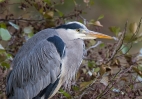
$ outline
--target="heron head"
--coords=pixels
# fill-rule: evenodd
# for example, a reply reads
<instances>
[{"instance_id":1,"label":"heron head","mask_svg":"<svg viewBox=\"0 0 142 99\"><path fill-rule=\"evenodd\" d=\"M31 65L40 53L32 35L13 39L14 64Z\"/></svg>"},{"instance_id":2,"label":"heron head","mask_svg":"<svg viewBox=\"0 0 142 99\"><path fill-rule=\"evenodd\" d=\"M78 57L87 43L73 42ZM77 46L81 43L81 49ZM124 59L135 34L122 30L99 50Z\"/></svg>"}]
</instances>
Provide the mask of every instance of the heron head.
<instances>
[{"instance_id":1,"label":"heron head","mask_svg":"<svg viewBox=\"0 0 142 99\"><path fill-rule=\"evenodd\" d=\"M100 33L92 31L88 29L87 28L85 25L79 22L73 21L74 22L69 22L63 25L56 27L56 29L60 29L61 28L66 29L67 33L70 33L75 36L74 37L76 40L77 38L85 40L83 39L95 39L99 38L110 39L115 39L113 37Z\"/></svg>"}]
</instances>

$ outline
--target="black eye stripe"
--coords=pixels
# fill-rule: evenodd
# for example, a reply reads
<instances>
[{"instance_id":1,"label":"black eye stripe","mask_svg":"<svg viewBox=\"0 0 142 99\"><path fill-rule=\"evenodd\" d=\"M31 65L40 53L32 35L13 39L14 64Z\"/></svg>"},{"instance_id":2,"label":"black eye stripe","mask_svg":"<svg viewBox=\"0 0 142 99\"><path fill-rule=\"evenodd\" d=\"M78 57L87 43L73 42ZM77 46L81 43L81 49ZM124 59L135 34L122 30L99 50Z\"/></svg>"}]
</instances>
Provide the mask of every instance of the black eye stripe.
<instances>
[{"instance_id":1,"label":"black eye stripe","mask_svg":"<svg viewBox=\"0 0 142 99\"><path fill-rule=\"evenodd\" d=\"M84 27L76 23L70 23L72 24L67 24L56 27L54 28L58 29L60 28L67 29L78 29L82 28L83 30Z\"/></svg>"}]
</instances>

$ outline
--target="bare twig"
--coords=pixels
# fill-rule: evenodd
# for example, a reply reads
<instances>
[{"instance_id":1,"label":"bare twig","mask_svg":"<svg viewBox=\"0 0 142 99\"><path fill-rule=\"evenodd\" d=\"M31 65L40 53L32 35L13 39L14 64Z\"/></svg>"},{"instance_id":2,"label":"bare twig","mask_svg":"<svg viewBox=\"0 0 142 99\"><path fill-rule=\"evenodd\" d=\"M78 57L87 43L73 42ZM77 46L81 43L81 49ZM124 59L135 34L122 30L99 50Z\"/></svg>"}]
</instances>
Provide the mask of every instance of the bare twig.
<instances>
[{"instance_id":1,"label":"bare twig","mask_svg":"<svg viewBox=\"0 0 142 99\"><path fill-rule=\"evenodd\" d=\"M125 45L125 46L122 47L123 41L124 41L124 38L127 31L127 24L128 24L128 21L126 22L125 27L123 34L122 34L121 38L119 40L114 50L113 53L110 59L106 63L108 63L109 61L112 60L114 57L116 58L116 57L119 57L119 56L115 56L119 51L121 51L123 48L126 47L128 44L130 44L129 49L127 50L127 52L124 53L124 54L121 54L121 55L124 55L130 51L130 49L131 49L133 44L131 40L133 40L136 36L138 34L141 25L142 18L140 20L138 25L138 27L135 33L132 36L129 41ZM121 47L122 47L122 48Z\"/></svg>"},{"instance_id":2,"label":"bare twig","mask_svg":"<svg viewBox=\"0 0 142 99\"><path fill-rule=\"evenodd\" d=\"M102 41L97 41L97 43L96 44L92 46L87 49L86 48L85 55L90 49L95 48L99 45L102 44Z\"/></svg>"},{"instance_id":3,"label":"bare twig","mask_svg":"<svg viewBox=\"0 0 142 99\"><path fill-rule=\"evenodd\" d=\"M83 19L84 25L88 24L87 23L87 21L83 16L79 15L79 17Z\"/></svg>"},{"instance_id":4,"label":"bare twig","mask_svg":"<svg viewBox=\"0 0 142 99\"><path fill-rule=\"evenodd\" d=\"M48 19L45 19L36 20L30 19L25 19L19 18L21 19L0 19L0 21L26 21L24 22L31 21L44 21ZM51 21L51 20L50 19L50 21Z\"/></svg>"},{"instance_id":5,"label":"bare twig","mask_svg":"<svg viewBox=\"0 0 142 99\"><path fill-rule=\"evenodd\" d=\"M121 70L121 68L113 77L110 82L112 83L109 83L103 91L103 92L98 95L95 99L99 99L105 95L112 87L113 85L110 87L110 85L114 82L112 82L116 77L119 73L120 75Z\"/></svg>"},{"instance_id":6,"label":"bare twig","mask_svg":"<svg viewBox=\"0 0 142 99\"><path fill-rule=\"evenodd\" d=\"M91 89L93 84L95 83L99 76L97 76L92 82L92 83L87 86L89 87L87 87L83 90L79 96L79 97L76 98L79 99L77 98L81 99L83 96L83 95L87 93L89 89L90 90Z\"/></svg>"},{"instance_id":7,"label":"bare twig","mask_svg":"<svg viewBox=\"0 0 142 99\"><path fill-rule=\"evenodd\" d=\"M141 25L142 17L139 22L139 24L136 31L132 36L129 41L128 41L126 45L128 45L128 44L133 42L131 40L135 39L134 38L134 36L135 38L138 33ZM121 49L122 50L124 47L121 48Z\"/></svg>"},{"instance_id":8,"label":"bare twig","mask_svg":"<svg viewBox=\"0 0 142 99\"><path fill-rule=\"evenodd\" d=\"M59 19L64 19L76 16L78 15L79 17L80 13L76 14L76 13L73 14L60 17L54 18L54 20L48 19L38 19L40 20L28 19L21 18L17 19L19 18L15 19L14 18L12 19L0 19L0 21L8 22L9 21L20 21L27 22L31 21L29 22L34 21L36 22L41 21L53 21Z\"/></svg>"},{"instance_id":9,"label":"bare twig","mask_svg":"<svg viewBox=\"0 0 142 99\"><path fill-rule=\"evenodd\" d=\"M111 60L112 60L117 53L120 49L123 43L124 38L127 31L127 28L128 20L125 25L124 32L122 32L122 35L119 40L113 52L111 58L104 64L106 64Z\"/></svg>"},{"instance_id":10,"label":"bare twig","mask_svg":"<svg viewBox=\"0 0 142 99\"><path fill-rule=\"evenodd\" d=\"M95 45L91 46L87 49L84 51L83 59L86 60L94 60L87 57L87 53L90 49L95 48L99 45L102 44L102 41L97 41L97 43Z\"/></svg>"},{"instance_id":11,"label":"bare twig","mask_svg":"<svg viewBox=\"0 0 142 99\"><path fill-rule=\"evenodd\" d=\"M129 52L132 47L132 43L133 44L131 40L132 40L136 37L139 32L140 26L141 28L141 22L142 24L141 20L142 22L142 16L141 18L138 25L136 32L134 33L130 39L125 45L125 46L122 47L119 51L120 51L130 43L130 46L128 50L127 49L127 53L126 51L125 53L120 55L120 56L116 56L116 57L120 57L121 56L124 55Z\"/></svg>"}]
</instances>

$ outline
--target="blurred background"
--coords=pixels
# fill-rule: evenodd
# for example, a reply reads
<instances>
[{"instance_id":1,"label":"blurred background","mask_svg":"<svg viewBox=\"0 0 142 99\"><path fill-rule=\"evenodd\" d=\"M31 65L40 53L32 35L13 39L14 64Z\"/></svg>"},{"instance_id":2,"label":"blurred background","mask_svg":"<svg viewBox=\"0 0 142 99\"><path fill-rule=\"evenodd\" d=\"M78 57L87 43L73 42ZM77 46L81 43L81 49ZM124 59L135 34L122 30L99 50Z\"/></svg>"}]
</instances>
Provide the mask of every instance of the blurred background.
<instances>
[{"instance_id":1,"label":"blurred background","mask_svg":"<svg viewBox=\"0 0 142 99\"><path fill-rule=\"evenodd\" d=\"M104 17L101 21L104 27L103 30L108 32L108 27L113 26L117 26L123 28L126 21L128 20L130 22L139 22L140 19L142 15L141 8L142 10L142 1L140 0L121 0L51 0L56 2L63 1L65 2L63 4L55 5L55 7L61 11L61 12L65 14L69 14L72 10L73 11L75 6L78 5L80 9L84 10L82 15L85 19L89 20L94 19L94 20L98 18L100 15L104 15ZM11 5L8 5L5 7L9 8L10 11L13 10L17 16L20 15L22 15L23 12L16 7L19 5L15 3L25 2L22 0L9 0L9 1ZM39 0L34 0L37 1L41 1ZM88 4L85 2L89 2ZM32 11L30 12L34 12L36 11ZM47 1L49 0L44 0ZM25 16L26 18L26 15Z\"/></svg>"},{"instance_id":2,"label":"blurred background","mask_svg":"<svg viewBox=\"0 0 142 99\"><path fill-rule=\"evenodd\" d=\"M103 17L100 21L99 19L100 23L104 26L99 29L99 32L105 33L110 35L115 36L114 33L111 32L109 28L110 27L114 26L120 28L120 31L123 31L124 29L125 24L128 20L128 25L130 25L132 23L137 23L137 25L139 21L142 16L142 11L141 13L142 5L142 1L140 0L52 0L52 2L58 2L57 4L56 4L53 6L61 12L57 13L54 13L54 17L59 16L59 13L64 15L67 15L71 13L76 9L81 9L82 11L82 12L81 16L88 21L94 20L95 21L97 20L99 16L103 16ZM30 7L30 9L24 11L20 11L22 10L17 8L20 4L18 3L22 2L26 2L23 0L9 0L10 5L6 5L6 6L9 10L13 12L15 17L19 17L28 18L39 19L39 11L37 11L32 7ZM135 49L137 52L137 48L139 50L142 46L140 43L139 44L135 44L132 46L134 46L132 50L131 48L131 52L135 52ZM71 19L64 19L68 21L78 20L82 20L83 19L73 18ZM35 0L36 2L40 2L40 0ZM42 0L48 2L51 0ZM90 28L94 30L94 27ZM142 32L142 29L140 29L140 32ZM129 30L127 34L128 36L129 34ZM64 3L59 3L60 2L62 2ZM2 9L4 9L3 7ZM2 14L1 16L3 16ZM6 12L5 13L6 15Z\"/></svg>"},{"instance_id":3,"label":"blurred background","mask_svg":"<svg viewBox=\"0 0 142 99\"><path fill-rule=\"evenodd\" d=\"M0 0L0 99L6 99L5 92L6 76L10 70L10 66L14 57L21 46L30 38L36 33L41 30L48 28L54 27L65 23L69 21L79 21L86 24L89 29L96 31L116 37L124 42L118 46L117 46L118 41L110 40L99 40L103 41L103 44L96 48L92 49L88 52L88 60L84 60L82 64L78 74L77 73L76 85L72 87L71 92L66 92L65 90L61 89L59 93L53 98L56 99L72 99L95 99L94 97L98 97L97 99L117 99L136 99L142 99L142 61L141 63L142 55L142 28L139 29L140 25L140 20L142 16L142 11L141 13L142 5L142 0ZM96 43L95 39L90 41L84 41L87 47ZM107 62L113 54L112 55L113 51L117 50L116 47L120 47L119 48L115 56L108 62ZM107 94L103 95L105 92L105 87L107 91L108 89ZM108 85L112 85L112 88L106 87ZM126 32L124 38L121 36ZM101 96L104 98L99 98L99 95ZM128 31L124 32L125 28ZM137 95L138 91L141 94ZM127 21L127 27L125 26ZM120 70L120 73L117 72Z\"/></svg>"}]
</instances>

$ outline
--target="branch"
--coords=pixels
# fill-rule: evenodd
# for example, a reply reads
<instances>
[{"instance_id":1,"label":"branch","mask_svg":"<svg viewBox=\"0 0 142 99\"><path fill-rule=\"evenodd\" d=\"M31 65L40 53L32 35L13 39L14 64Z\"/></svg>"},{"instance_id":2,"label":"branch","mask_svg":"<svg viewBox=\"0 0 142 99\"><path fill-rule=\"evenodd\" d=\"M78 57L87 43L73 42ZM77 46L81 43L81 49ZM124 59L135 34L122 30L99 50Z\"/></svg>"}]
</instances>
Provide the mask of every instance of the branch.
<instances>
[{"instance_id":1,"label":"branch","mask_svg":"<svg viewBox=\"0 0 142 99\"><path fill-rule=\"evenodd\" d=\"M111 60L112 60L117 53L120 49L123 43L125 35L127 31L127 29L128 21L125 23L124 32L122 32L122 35L119 40L113 52L111 58L104 64L106 64Z\"/></svg>"},{"instance_id":2,"label":"branch","mask_svg":"<svg viewBox=\"0 0 142 99\"><path fill-rule=\"evenodd\" d=\"M132 43L133 44L131 40L135 39L133 38L136 37L139 32L139 30L141 26L142 16L139 22L138 27L136 31L132 36L129 41L125 44L125 46L120 49L120 51L126 46L130 43L131 43L130 47L129 48L125 54L121 54L121 55L115 57L119 57L124 55L128 52L129 52L132 47Z\"/></svg>"},{"instance_id":3,"label":"branch","mask_svg":"<svg viewBox=\"0 0 142 99\"><path fill-rule=\"evenodd\" d=\"M113 84L110 88L110 85L114 82L112 82L116 77L119 73L120 75L121 70L121 68L114 76L110 82L112 83L109 83L103 91L103 92L98 95L95 99L99 99L105 95L113 86ZM108 90L108 88L109 88L109 89Z\"/></svg>"},{"instance_id":4,"label":"branch","mask_svg":"<svg viewBox=\"0 0 142 99\"><path fill-rule=\"evenodd\" d=\"M15 19L14 18L10 19L0 19L0 21L8 22L9 21L21 21L25 22L34 21L38 21L36 22L41 21L54 21L51 19L38 19L40 20L28 19L21 18L17 19L19 18ZM72 17L76 17L80 15L82 13L75 13L73 14L64 16L55 18L56 17L52 18L55 20L60 19L64 19Z\"/></svg>"},{"instance_id":5,"label":"branch","mask_svg":"<svg viewBox=\"0 0 142 99\"><path fill-rule=\"evenodd\" d=\"M83 54L83 59L86 60L94 60L87 57L87 53L90 49L95 48L101 44L102 44L102 41L96 41L98 42L94 45L85 50Z\"/></svg>"},{"instance_id":6,"label":"branch","mask_svg":"<svg viewBox=\"0 0 142 99\"><path fill-rule=\"evenodd\" d=\"M4 22L11 21L26 21L24 22L31 21L46 21L47 19L34 20L32 19L25 19L19 18L21 19L0 19L0 21L6 21ZM51 21L50 19L49 21Z\"/></svg>"},{"instance_id":7,"label":"branch","mask_svg":"<svg viewBox=\"0 0 142 99\"><path fill-rule=\"evenodd\" d=\"M85 26L87 23L87 21L83 16L79 15L79 17L83 19L84 23Z\"/></svg>"}]
</instances>

